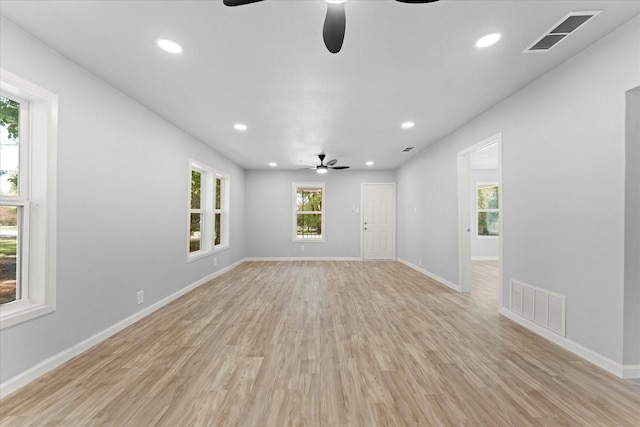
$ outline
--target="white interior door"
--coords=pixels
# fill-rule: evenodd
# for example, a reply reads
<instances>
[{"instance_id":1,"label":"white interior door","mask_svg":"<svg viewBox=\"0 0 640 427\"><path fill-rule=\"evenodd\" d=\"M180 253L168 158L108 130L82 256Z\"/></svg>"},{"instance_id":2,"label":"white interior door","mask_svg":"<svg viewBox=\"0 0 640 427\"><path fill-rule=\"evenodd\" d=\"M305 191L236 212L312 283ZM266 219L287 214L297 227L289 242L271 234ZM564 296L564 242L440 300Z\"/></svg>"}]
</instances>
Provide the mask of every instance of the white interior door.
<instances>
[{"instance_id":1,"label":"white interior door","mask_svg":"<svg viewBox=\"0 0 640 427\"><path fill-rule=\"evenodd\" d=\"M362 184L362 230L363 236L362 243L363 247L362 251L364 260L393 260L395 257L395 183L375 183L373 184Z\"/></svg>"}]
</instances>

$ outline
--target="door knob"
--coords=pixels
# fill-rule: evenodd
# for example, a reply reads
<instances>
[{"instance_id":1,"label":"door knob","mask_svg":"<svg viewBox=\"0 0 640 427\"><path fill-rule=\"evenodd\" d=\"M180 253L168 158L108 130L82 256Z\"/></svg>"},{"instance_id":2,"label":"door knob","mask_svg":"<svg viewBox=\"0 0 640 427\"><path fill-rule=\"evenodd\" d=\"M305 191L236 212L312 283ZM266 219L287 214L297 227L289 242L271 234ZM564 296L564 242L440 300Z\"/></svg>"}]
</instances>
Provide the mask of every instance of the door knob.
<instances>
[{"instance_id":1,"label":"door knob","mask_svg":"<svg viewBox=\"0 0 640 427\"><path fill-rule=\"evenodd\" d=\"M367 230L367 227L364 227L364 230Z\"/></svg>"}]
</instances>

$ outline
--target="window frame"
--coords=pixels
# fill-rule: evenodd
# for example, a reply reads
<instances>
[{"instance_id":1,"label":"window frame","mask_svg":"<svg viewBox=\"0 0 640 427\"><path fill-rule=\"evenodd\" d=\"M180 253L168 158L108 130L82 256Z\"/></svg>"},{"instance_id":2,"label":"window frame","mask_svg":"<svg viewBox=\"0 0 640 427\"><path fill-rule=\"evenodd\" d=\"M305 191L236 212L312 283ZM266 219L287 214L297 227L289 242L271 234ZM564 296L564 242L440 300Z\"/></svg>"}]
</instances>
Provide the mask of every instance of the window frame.
<instances>
[{"instance_id":1,"label":"window frame","mask_svg":"<svg viewBox=\"0 0 640 427\"><path fill-rule=\"evenodd\" d=\"M198 161L189 159L187 214L187 263L192 262L229 248L230 244L229 227L229 197L230 175L216 170L212 167ZM194 212L201 215L200 224L200 250L190 252L191 216ZM193 171L201 172L200 209L191 209L191 179ZM220 244L215 244L216 237L215 230L216 212L221 214L220 234L221 234ZM216 209L216 179L221 179L220 198L220 209Z\"/></svg>"},{"instance_id":2,"label":"window frame","mask_svg":"<svg viewBox=\"0 0 640 427\"><path fill-rule=\"evenodd\" d=\"M297 243L320 243L325 242L326 231L325 224L326 199L325 194L325 182L292 182L292 242ZM307 189L309 188L320 188L322 195L322 202L320 211L299 212L297 209L297 194L299 189ZM317 214L321 215L321 233L320 237L316 237L302 238L298 237L297 228L297 214Z\"/></svg>"},{"instance_id":3,"label":"window frame","mask_svg":"<svg viewBox=\"0 0 640 427\"><path fill-rule=\"evenodd\" d=\"M4 329L55 311L56 307L56 178L58 97L53 93L1 68L0 70L0 90L3 96L21 103L20 122L20 152L18 196L0 196L2 205L17 206L22 212L19 216L20 233L17 251L19 257L16 286L20 299L0 305L0 329Z\"/></svg>"},{"instance_id":4,"label":"window frame","mask_svg":"<svg viewBox=\"0 0 640 427\"><path fill-rule=\"evenodd\" d=\"M476 182L475 191L475 235L476 239L481 240L488 239L490 240L495 239L499 239L499 224L498 227L498 234L494 235L483 235L479 234L478 226L479 224L479 213L498 213L498 221L500 221L500 188L498 182L493 181L491 182ZM478 206L478 193L481 188L493 188L494 186L497 190L498 198L498 207L490 209L480 209Z\"/></svg>"},{"instance_id":5,"label":"window frame","mask_svg":"<svg viewBox=\"0 0 640 427\"><path fill-rule=\"evenodd\" d=\"M221 214L220 229L220 244L215 244L216 237L215 230L215 223L214 226L214 251L219 251L228 249L230 245L229 234L230 217L229 212L230 208L229 204L230 184L230 175L215 170L214 180L214 188L217 188L215 184L215 180L219 179L221 181L220 188L220 208L215 207L215 193L214 196L214 200L213 215L215 219L216 214Z\"/></svg>"}]
</instances>

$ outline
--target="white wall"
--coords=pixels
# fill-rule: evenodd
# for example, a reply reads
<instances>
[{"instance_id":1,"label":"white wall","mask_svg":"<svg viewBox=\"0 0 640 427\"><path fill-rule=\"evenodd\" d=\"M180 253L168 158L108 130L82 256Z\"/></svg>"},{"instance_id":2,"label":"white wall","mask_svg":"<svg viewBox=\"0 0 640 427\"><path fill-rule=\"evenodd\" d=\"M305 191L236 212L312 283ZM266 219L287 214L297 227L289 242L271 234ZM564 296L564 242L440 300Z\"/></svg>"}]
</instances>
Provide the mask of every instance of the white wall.
<instances>
[{"instance_id":1,"label":"white wall","mask_svg":"<svg viewBox=\"0 0 640 427\"><path fill-rule=\"evenodd\" d=\"M565 295L567 299L567 338L617 363L622 363L625 183L625 91L640 85L640 17L635 19L421 153L398 170L398 256L416 264L421 257L423 268L452 282L458 283L457 186L457 152L502 131L503 154L503 256L504 267L502 305L509 306L509 280L514 279Z\"/></svg>"},{"instance_id":2,"label":"white wall","mask_svg":"<svg viewBox=\"0 0 640 427\"><path fill-rule=\"evenodd\" d=\"M471 215L470 222L472 229L470 234L471 242L471 258L477 260L498 259L499 255L499 238L492 237L490 238L477 237L477 192L477 184L488 183L498 183L499 179L499 171L496 169L472 169L469 171L470 183L469 187L470 191L469 198L470 214Z\"/></svg>"},{"instance_id":3,"label":"white wall","mask_svg":"<svg viewBox=\"0 0 640 427\"><path fill-rule=\"evenodd\" d=\"M640 365L640 87L627 93L626 138L626 162L625 173L626 177L625 206L625 264L624 319L624 364L635 365Z\"/></svg>"},{"instance_id":4,"label":"white wall","mask_svg":"<svg viewBox=\"0 0 640 427\"><path fill-rule=\"evenodd\" d=\"M300 171L246 171L246 211L247 257L337 257L360 258L361 221L360 212L354 212L354 207L360 208L360 184L364 182L395 182L395 173L391 171L374 172L349 170L331 171L323 177L310 169ZM325 212L325 242L292 243L292 182L325 182L324 206ZM304 251L299 250L304 244Z\"/></svg>"},{"instance_id":5,"label":"white wall","mask_svg":"<svg viewBox=\"0 0 640 427\"><path fill-rule=\"evenodd\" d=\"M177 129L81 68L53 52L44 45L2 19L0 37L1 67L57 94L59 98L57 225L57 310L52 314L0 331L0 382L4 382L48 358L69 348L208 275L243 258L245 253L244 218L244 171L228 160ZM217 254L218 266L214 267L212 257L186 264L188 179L188 158L193 158L231 174L231 249ZM135 293L144 289L145 303L137 306Z\"/></svg>"}]
</instances>

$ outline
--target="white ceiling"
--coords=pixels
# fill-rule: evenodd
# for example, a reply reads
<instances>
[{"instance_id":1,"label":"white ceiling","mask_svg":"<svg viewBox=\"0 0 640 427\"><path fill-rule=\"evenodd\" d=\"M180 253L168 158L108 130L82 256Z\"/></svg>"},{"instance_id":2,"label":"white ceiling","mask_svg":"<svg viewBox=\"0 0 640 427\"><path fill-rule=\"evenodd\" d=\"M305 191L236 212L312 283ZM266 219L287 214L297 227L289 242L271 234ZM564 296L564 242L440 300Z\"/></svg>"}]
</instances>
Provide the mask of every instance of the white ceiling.
<instances>
[{"instance_id":1,"label":"white ceiling","mask_svg":"<svg viewBox=\"0 0 640 427\"><path fill-rule=\"evenodd\" d=\"M271 161L286 169L301 167L300 160L315 162L317 153L326 152L328 159L338 158L338 164L363 169L366 161L372 160L379 169L393 168L600 39L640 13L640 1L522 1L476 1L444 0L429 4L405 4L390 0L349 0L346 5L346 35L341 53L329 54L321 40L326 4L320 0L272 0L231 8L216 0L182 1L0 1L0 14L197 139L213 147L246 169L266 169ZM604 11L546 54L524 54L520 52L569 12L579 10L600 10ZM155 43L159 37L174 40L185 48L178 57L159 50ZM482 50L473 45L480 36L497 31L504 35L500 43ZM241 133L232 129L235 122L246 123L248 130ZM417 125L408 131L400 128L401 122L412 120ZM417 147L410 153L399 152L408 145Z\"/></svg>"}]
</instances>

